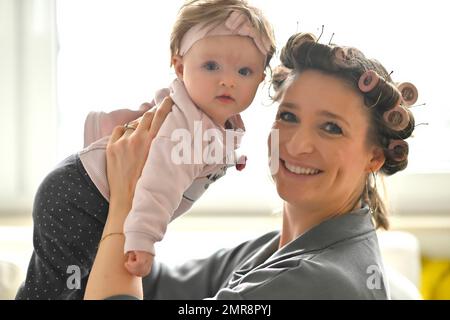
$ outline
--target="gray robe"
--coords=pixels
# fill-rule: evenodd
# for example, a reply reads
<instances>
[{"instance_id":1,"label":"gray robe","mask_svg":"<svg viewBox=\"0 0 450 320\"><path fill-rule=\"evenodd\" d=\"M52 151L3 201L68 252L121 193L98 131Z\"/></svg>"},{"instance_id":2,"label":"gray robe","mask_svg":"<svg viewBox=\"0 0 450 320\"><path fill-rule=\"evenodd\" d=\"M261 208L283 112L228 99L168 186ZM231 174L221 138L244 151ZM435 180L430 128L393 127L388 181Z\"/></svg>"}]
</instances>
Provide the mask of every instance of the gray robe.
<instances>
[{"instance_id":1,"label":"gray robe","mask_svg":"<svg viewBox=\"0 0 450 320\"><path fill-rule=\"evenodd\" d=\"M190 261L175 268L169 268L162 264L155 262L150 275L143 279L144 289L144 299L315 299L389 299L389 293L376 234L369 209L366 207L350 213L332 218L314 227L280 249L278 247L280 236L279 232L268 233L256 239L241 244L233 249L221 250L206 259Z\"/></svg>"}]
</instances>

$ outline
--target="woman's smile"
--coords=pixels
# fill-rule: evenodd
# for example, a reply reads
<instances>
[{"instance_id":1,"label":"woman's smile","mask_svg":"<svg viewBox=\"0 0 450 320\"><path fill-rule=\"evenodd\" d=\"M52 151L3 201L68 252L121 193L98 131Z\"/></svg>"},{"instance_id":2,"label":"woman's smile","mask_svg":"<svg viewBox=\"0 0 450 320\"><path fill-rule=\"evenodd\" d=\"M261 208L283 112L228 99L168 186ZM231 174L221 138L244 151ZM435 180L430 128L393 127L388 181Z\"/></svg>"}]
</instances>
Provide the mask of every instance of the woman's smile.
<instances>
[{"instance_id":1,"label":"woman's smile","mask_svg":"<svg viewBox=\"0 0 450 320\"><path fill-rule=\"evenodd\" d=\"M280 167L283 172L283 175L285 175L288 177L292 177L297 179L302 178L309 178L307 179L315 178L321 175L324 172L321 170L310 166L304 165L295 165L286 161L280 158L280 162L281 166Z\"/></svg>"},{"instance_id":2,"label":"woman's smile","mask_svg":"<svg viewBox=\"0 0 450 320\"><path fill-rule=\"evenodd\" d=\"M284 161L284 164L285 166L290 172L298 174L307 175L316 175L320 173L320 170L318 169L308 167L298 166L291 164L288 162Z\"/></svg>"}]
</instances>

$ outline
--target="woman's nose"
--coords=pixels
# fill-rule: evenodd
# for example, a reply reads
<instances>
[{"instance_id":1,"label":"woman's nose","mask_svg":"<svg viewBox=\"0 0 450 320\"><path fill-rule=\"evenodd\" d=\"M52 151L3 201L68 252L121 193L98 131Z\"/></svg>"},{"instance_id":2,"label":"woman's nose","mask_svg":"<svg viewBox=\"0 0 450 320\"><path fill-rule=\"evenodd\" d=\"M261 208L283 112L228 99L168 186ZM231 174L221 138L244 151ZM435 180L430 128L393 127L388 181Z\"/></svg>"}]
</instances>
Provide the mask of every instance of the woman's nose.
<instances>
[{"instance_id":1,"label":"woman's nose","mask_svg":"<svg viewBox=\"0 0 450 320\"><path fill-rule=\"evenodd\" d=\"M295 156L302 154L312 153L314 149L314 140L312 134L308 132L305 128L302 129L298 128L291 136L287 142L285 146L287 151L290 155Z\"/></svg>"}]
</instances>

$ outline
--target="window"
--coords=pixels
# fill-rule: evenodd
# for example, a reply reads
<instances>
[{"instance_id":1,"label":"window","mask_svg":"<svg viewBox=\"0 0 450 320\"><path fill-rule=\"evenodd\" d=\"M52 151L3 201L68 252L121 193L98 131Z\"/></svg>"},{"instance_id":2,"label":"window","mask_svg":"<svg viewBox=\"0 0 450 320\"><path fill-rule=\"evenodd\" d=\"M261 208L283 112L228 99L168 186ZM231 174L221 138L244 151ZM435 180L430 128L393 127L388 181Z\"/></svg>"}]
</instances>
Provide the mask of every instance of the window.
<instances>
[{"instance_id":1,"label":"window","mask_svg":"<svg viewBox=\"0 0 450 320\"><path fill-rule=\"evenodd\" d=\"M15 214L19 212L29 214L32 200L38 184L55 163L56 155L57 117L55 82L56 78L56 43L55 20L55 0L20 1L12 0L1 0L0 5L0 118L2 122L0 129L0 144L2 149L0 163L0 214Z\"/></svg>"},{"instance_id":2,"label":"window","mask_svg":"<svg viewBox=\"0 0 450 320\"><path fill-rule=\"evenodd\" d=\"M11 87L19 82L0 72L1 90L9 94L15 91L16 97L5 98L2 91L1 99L18 99L20 108L7 103L8 109L1 108L3 122L1 140L11 158L2 157L2 180L16 182L1 186L1 198L7 199L12 189L20 189L20 185L31 185L43 176L43 169L81 148L83 123L88 112L92 110L107 111L122 107L137 108L142 102L151 100L154 91L169 82L175 75L169 67L169 34L178 9L183 1L166 1L157 5L154 1L142 0L127 1L123 0L58 1L56 11L59 50L57 64L57 82L58 112L54 110L52 91L32 86L29 92ZM430 123L417 127L415 137L410 139L410 163L407 171L387 180L394 193L393 199L401 199L423 213L430 201L445 201L449 189L450 149L446 147L445 138L450 136L450 118L445 75L449 74L446 42L442 39L443 31L450 28L443 2L381 0L374 3L354 0L342 2L330 1L254 0L250 2L262 9L274 25L279 47L297 30L320 34L321 26L325 26L321 41L328 42L334 32L333 42L357 46L369 56L376 57L389 69L394 71L393 77L399 81L412 81L419 89L419 102L428 105L414 108L417 124ZM207 211L214 206L214 212L267 212L280 205L267 169L266 140L276 108L268 104L266 85L260 92L251 108L243 114L247 129L244 145L248 158L248 167L240 173L230 169L226 179L219 180L196 207L198 211ZM11 50L0 55L10 55L16 66L26 66L17 60L45 53L48 65L38 64L45 72L30 70L28 81L53 86L54 42L52 28L54 1L46 0L27 2L9 0L1 3L19 7L34 17L33 27L50 28L46 35L47 51L21 51L17 54L19 38L28 39L24 33L11 33L7 39ZM409 198L410 184L405 188L406 193L402 194L405 182L414 180L412 194L423 196ZM13 21L4 10L0 10L2 25ZM25 114L31 112L25 125L20 122L20 114ZM2 64L2 69L10 70L11 66ZM18 134L24 126L26 135ZM3 35L9 26L0 29ZM48 96L35 93L44 91ZM35 159L42 163L37 167ZM55 131L57 114L57 136Z\"/></svg>"}]
</instances>

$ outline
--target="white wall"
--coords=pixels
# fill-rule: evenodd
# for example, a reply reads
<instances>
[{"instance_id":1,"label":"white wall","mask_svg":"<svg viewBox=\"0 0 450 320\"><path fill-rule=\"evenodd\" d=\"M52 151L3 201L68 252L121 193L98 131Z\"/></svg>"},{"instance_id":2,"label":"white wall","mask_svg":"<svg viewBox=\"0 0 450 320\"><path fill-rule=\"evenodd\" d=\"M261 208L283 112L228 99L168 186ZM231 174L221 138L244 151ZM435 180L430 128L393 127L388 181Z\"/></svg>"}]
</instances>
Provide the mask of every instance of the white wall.
<instances>
[{"instance_id":1,"label":"white wall","mask_svg":"<svg viewBox=\"0 0 450 320\"><path fill-rule=\"evenodd\" d=\"M0 141L2 148L0 162L0 212L10 212L31 206L35 189L45 174L62 158L81 149L83 119L90 110L110 110L123 107L136 108L141 102L151 100L154 90L167 83L174 76L169 67L169 33L181 0L163 1L156 6L152 0L0 0L0 114L2 121L0 128ZM431 125L418 127L414 137L409 140L411 147L410 164L404 174L392 179L392 199L406 202L393 205L399 208L410 208L418 212L432 205L444 209L450 192L446 186L447 176L438 177L440 184L431 183L436 179L425 176L423 181L416 173L449 173L450 149L446 147L445 138L449 137L450 113L446 76L450 71L447 55L448 47L444 32L450 28L443 1L400 0L396 1L329 1L253 0L254 5L260 6L275 26L279 48L296 29L299 21L299 30L320 33L321 25L326 25L322 40L327 42L335 32L333 41L340 44L358 46L369 56L378 58L389 69L394 71L393 77L400 81L412 81L419 89L419 103L427 102L427 106L414 109L418 123L427 122ZM199 211L209 212L212 205L218 211L230 212L231 208L237 206L246 212L268 212L279 205L266 165L266 138L275 110L275 106L267 106L267 87L263 87L252 106L243 114L248 133L244 141L250 164L242 173L231 172L210 189L197 207ZM56 30L58 34L59 53L56 57ZM57 30L55 26L55 10L57 15Z\"/></svg>"},{"instance_id":2,"label":"white wall","mask_svg":"<svg viewBox=\"0 0 450 320\"><path fill-rule=\"evenodd\" d=\"M1 148L0 165L0 214L11 214L25 210L29 213L32 197L39 182L55 163L56 159L57 112L56 101L56 41L55 18L55 0L0 0L0 144Z\"/></svg>"},{"instance_id":3,"label":"white wall","mask_svg":"<svg viewBox=\"0 0 450 320\"><path fill-rule=\"evenodd\" d=\"M370 57L376 57L390 70L394 71L393 77L399 81L412 81L419 89L419 103L427 103L426 107L415 108L417 123L427 122L431 125L418 127L414 137L409 140L411 153L409 167L399 179L387 179L388 185L392 184L392 198L407 202L405 208L413 208L416 213L428 205L427 200L450 196L450 188L441 188L425 176L423 181L416 173L450 172L450 148L443 147L443 139L450 136L450 107L448 103L445 75L450 72L447 55L448 46L443 31L450 29L450 20L445 16L444 1L401 0L359 1L331 1L253 0L254 4L262 8L275 27L279 48L296 29L299 21L299 31L310 31L320 35L321 25L326 25L321 41L328 42L334 32L334 43L357 46ZM156 7L155 1L139 0L78 0L58 2L58 19L60 50L58 65L59 71L59 106L62 117L58 154L60 158L80 148L83 119L89 110L110 110L120 107L137 108L141 102L150 100L154 90L166 84L174 76L169 67L169 33L177 11L183 0L165 1ZM266 139L274 114L275 106L267 106L267 88L263 88L253 104L243 115L248 130L244 142L249 158L248 167L241 173L232 172L211 188L196 207L197 211L230 211L237 207L247 212L270 211L279 205L275 191L270 181L266 163ZM441 209L447 206L432 202ZM408 190L416 196L408 198ZM441 184L448 180L443 176ZM392 207L402 207L396 203Z\"/></svg>"}]
</instances>

